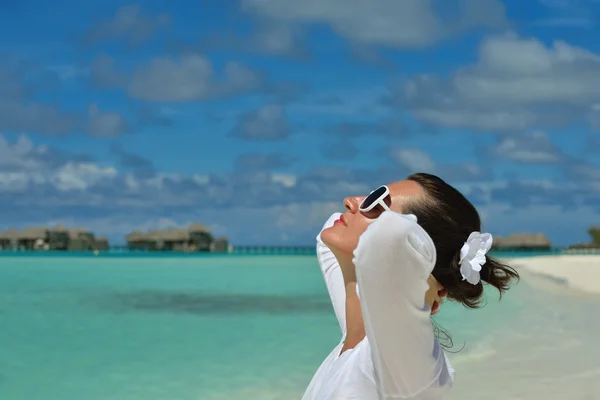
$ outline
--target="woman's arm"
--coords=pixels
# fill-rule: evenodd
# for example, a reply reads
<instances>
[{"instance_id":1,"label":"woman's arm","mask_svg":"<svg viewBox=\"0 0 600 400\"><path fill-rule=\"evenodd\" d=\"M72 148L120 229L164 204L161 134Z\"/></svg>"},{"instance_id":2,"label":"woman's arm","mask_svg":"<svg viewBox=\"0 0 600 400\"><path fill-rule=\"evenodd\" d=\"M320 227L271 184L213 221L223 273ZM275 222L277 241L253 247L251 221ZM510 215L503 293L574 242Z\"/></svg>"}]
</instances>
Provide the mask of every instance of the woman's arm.
<instances>
[{"instance_id":1,"label":"woman's arm","mask_svg":"<svg viewBox=\"0 0 600 400\"><path fill-rule=\"evenodd\" d=\"M325 223L321 231L317 237L317 244L316 249L317 253L317 257L326 285L342 334L346 332L346 323L345 304L346 296L343 277L339 264L336 258L329 248L325 245L321 239L321 232L325 229L332 226L335 220L339 218L342 213L334 213Z\"/></svg>"},{"instance_id":2,"label":"woman's arm","mask_svg":"<svg viewBox=\"0 0 600 400\"><path fill-rule=\"evenodd\" d=\"M362 235L354 255L358 286L366 333L371 349L376 380L383 399L410 398L433 386L442 386L450 382L441 372L447 373L443 351L435 338L430 317L430 309L424 298L428 288L427 279L435 265L436 257L435 247L430 237L413 219L395 212L384 212Z\"/></svg>"}]
</instances>

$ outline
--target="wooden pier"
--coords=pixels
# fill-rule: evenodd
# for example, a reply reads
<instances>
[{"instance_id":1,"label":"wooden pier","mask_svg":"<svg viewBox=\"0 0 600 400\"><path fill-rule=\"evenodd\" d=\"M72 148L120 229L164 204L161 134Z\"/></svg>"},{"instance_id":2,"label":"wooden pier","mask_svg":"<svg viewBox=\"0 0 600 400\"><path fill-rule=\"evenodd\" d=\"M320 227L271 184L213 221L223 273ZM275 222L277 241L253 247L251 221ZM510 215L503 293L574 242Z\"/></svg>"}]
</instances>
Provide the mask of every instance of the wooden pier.
<instances>
[{"instance_id":1,"label":"wooden pier","mask_svg":"<svg viewBox=\"0 0 600 400\"><path fill-rule=\"evenodd\" d=\"M234 246L230 245L226 252L220 254L257 255L315 255L316 251L315 246L284 246L254 245ZM113 252L120 253L150 253L150 252L142 250L137 251L129 249L127 245L114 245L109 249ZM185 254L216 254L209 252L189 252ZM157 251L154 253L183 253L176 251Z\"/></svg>"},{"instance_id":2,"label":"wooden pier","mask_svg":"<svg viewBox=\"0 0 600 400\"><path fill-rule=\"evenodd\" d=\"M566 249L562 251L563 254L576 255L582 255L586 254L595 255L600 255L600 248L573 248L569 249Z\"/></svg>"},{"instance_id":3,"label":"wooden pier","mask_svg":"<svg viewBox=\"0 0 600 400\"><path fill-rule=\"evenodd\" d=\"M245 254L268 255L312 255L316 254L315 246L232 246L230 253L235 254Z\"/></svg>"}]
</instances>

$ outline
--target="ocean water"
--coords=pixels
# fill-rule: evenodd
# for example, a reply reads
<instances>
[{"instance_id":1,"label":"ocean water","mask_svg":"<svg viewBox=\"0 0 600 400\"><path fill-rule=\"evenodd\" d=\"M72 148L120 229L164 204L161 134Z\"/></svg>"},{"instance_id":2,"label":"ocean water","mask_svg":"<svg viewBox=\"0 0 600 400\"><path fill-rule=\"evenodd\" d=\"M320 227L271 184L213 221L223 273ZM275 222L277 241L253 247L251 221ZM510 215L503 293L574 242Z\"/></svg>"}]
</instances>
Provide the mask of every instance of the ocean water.
<instances>
[{"instance_id":1,"label":"ocean water","mask_svg":"<svg viewBox=\"0 0 600 400\"><path fill-rule=\"evenodd\" d=\"M117 257L79 257L3 256L0 263L0 400L189 400L242 399L273 400L299 398L319 364L339 340L340 334L316 260L310 256ZM467 310L452 303L444 304L437 322L451 333L458 353L450 355L455 364L482 371L477 365L498 353L498 344L507 347L505 333L514 333L514 326L538 329L540 323L547 328L549 321L545 319L531 327L526 325L534 305L544 304L537 290L522 282L499 303L495 293L490 292L484 311ZM559 311L553 323L562 323L566 317ZM529 337L525 330L514 338Z\"/></svg>"}]
</instances>

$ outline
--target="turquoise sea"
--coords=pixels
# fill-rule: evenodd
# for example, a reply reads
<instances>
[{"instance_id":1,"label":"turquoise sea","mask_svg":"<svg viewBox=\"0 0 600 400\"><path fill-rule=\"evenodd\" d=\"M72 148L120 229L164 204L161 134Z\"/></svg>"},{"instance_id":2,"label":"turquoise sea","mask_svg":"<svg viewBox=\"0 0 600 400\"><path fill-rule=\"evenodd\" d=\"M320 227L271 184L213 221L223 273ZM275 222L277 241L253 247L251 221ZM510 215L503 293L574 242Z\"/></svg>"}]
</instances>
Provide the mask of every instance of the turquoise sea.
<instances>
[{"instance_id":1,"label":"turquoise sea","mask_svg":"<svg viewBox=\"0 0 600 400\"><path fill-rule=\"evenodd\" d=\"M0 400L131 400L294 399L299 397L318 365L341 337L332 310L315 256L233 256L181 257L4 255L0 260ZM473 312L450 303L445 305L437 322L452 333L456 349L467 355L479 352L487 333L507 324L522 311L523 288L521 284L499 304L495 294L490 293L486 312Z\"/></svg>"}]
</instances>

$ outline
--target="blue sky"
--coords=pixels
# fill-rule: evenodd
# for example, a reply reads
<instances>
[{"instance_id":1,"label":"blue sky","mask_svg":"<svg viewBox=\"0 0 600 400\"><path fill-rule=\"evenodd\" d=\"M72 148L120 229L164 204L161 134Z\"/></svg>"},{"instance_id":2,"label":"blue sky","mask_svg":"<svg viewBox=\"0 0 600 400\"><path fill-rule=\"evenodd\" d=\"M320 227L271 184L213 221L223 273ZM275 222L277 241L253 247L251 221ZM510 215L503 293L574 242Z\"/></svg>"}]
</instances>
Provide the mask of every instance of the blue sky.
<instances>
[{"instance_id":1,"label":"blue sky","mask_svg":"<svg viewBox=\"0 0 600 400\"><path fill-rule=\"evenodd\" d=\"M344 196L366 193L379 184L400 179L414 171L434 172L463 191L479 207L487 230L499 236L515 232L544 232L559 246L587 240L587 226L600 223L600 52L599 33L600 1L587 0L452 0L256 0L181 2L145 1L143 5L112 0L100 2L9 0L0 2L0 213L3 227L54 224L87 227L119 244L130 230L182 226L199 220L237 244L310 244L326 217L339 209Z\"/></svg>"}]
</instances>

